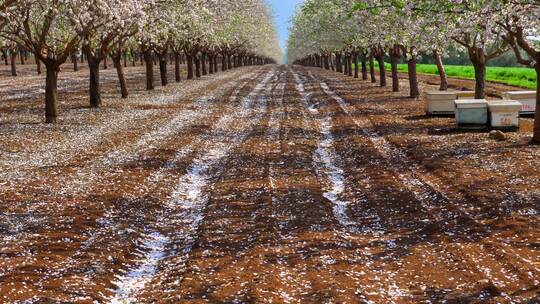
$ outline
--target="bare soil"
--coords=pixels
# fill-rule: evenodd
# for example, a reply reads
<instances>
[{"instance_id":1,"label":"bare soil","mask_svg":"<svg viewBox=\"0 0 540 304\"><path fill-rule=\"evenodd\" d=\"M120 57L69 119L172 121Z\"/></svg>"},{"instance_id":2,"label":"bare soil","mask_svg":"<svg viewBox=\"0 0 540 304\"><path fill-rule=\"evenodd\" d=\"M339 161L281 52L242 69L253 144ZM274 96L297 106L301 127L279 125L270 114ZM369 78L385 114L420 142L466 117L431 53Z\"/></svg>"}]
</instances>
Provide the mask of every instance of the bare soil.
<instances>
[{"instance_id":1,"label":"bare soil","mask_svg":"<svg viewBox=\"0 0 540 304\"><path fill-rule=\"evenodd\" d=\"M539 303L540 291L540 148L527 145L533 119L523 118L522 128L501 142L490 140L486 131L465 132L455 129L452 117L433 118L423 115L423 100L406 98L407 82L403 78L402 93L328 71L305 67L266 66L238 68L227 72L157 88L155 92L145 92L143 68L129 67L131 98L120 100L113 69L103 71L105 105L99 109L86 108L86 71L61 73L61 118L57 125L42 124L42 78L29 73L19 78L0 77L0 303ZM421 75L422 90L437 89L433 78ZM472 88L472 81L450 80L453 87ZM509 87L489 84L490 95L495 96Z\"/></svg>"}]
</instances>

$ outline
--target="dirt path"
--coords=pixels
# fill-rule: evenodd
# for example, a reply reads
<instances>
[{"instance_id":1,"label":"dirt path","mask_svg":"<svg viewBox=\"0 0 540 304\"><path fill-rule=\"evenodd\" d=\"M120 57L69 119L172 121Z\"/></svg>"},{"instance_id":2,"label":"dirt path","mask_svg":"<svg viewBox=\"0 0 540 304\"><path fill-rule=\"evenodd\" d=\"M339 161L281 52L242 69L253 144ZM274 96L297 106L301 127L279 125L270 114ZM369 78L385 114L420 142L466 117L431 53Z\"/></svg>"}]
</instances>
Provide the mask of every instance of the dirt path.
<instances>
[{"instance_id":1,"label":"dirt path","mask_svg":"<svg viewBox=\"0 0 540 304\"><path fill-rule=\"evenodd\" d=\"M0 108L9 113L0 126L2 133L0 167L0 297L0 303L477 303L534 303L540 297L539 172L540 149L520 143L527 130L511 135L507 142L491 142L485 133L463 133L454 129L451 119L422 117L422 100L410 100L375 85L317 69L277 66L241 68L200 80L159 89L151 95L138 91L127 101L108 100L109 106L91 112L87 109L70 110L57 127L34 123L21 127L21 121L33 121L18 104L8 100Z\"/></svg>"}]
</instances>

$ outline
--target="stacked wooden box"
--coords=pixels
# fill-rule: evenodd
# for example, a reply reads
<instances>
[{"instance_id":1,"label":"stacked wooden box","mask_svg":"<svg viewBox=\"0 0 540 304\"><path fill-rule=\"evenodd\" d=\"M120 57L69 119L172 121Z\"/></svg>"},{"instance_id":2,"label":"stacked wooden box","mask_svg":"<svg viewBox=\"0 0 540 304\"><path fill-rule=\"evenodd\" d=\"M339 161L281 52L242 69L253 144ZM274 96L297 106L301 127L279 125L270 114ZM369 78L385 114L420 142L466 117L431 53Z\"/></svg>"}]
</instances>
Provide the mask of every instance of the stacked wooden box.
<instances>
[{"instance_id":1,"label":"stacked wooden box","mask_svg":"<svg viewBox=\"0 0 540 304\"><path fill-rule=\"evenodd\" d=\"M521 103L522 107L520 113L523 114L534 114L536 109L536 91L516 91L514 92L507 92L503 93L503 99L506 100L517 101Z\"/></svg>"},{"instance_id":2,"label":"stacked wooden box","mask_svg":"<svg viewBox=\"0 0 540 304\"><path fill-rule=\"evenodd\" d=\"M489 112L489 117L490 123L492 128L501 129L508 129L519 128L520 124L520 112L522 109L522 105L519 101L505 100L499 101L490 101L488 106Z\"/></svg>"},{"instance_id":3,"label":"stacked wooden box","mask_svg":"<svg viewBox=\"0 0 540 304\"><path fill-rule=\"evenodd\" d=\"M454 102L456 122L458 128L486 128L488 121L488 102L484 99L463 99L461 100L455 100Z\"/></svg>"},{"instance_id":4,"label":"stacked wooden box","mask_svg":"<svg viewBox=\"0 0 540 304\"><path fill-rule=\"evenodd\" d=\"M474 92L468 91L463 91L459 92L453 91L430 91L425 93L426 99L425 106L425 110L428 115L447 115L454 114L454 101L458 99L469 98L474 98Z\"/></svg>"}]
</instances>

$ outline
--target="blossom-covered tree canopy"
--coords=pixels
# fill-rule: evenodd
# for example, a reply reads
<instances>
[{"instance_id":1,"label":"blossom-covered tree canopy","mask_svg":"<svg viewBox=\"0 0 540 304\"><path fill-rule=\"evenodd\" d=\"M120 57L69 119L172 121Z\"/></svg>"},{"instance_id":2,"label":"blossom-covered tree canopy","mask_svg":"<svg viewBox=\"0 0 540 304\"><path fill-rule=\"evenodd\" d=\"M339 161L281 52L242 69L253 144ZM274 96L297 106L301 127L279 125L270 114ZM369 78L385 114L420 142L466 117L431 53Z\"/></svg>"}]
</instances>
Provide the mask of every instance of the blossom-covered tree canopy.
<instances>
[{"instance_id":1,"label":"blossom-covered tree canopy","mask_svg":"<svg viewBox=\"0 0 540 304\"><path fill-rule=\"evenodd\" d=\"M446 89L442 82L447 80L440 57L451 45L467 53L475 70L476 85L475 90L476 98L485 98L485 89L486 67L489 61L513 49L519 62L536 69L540 74L540 0L511 1L505 0L335 0L306 0L297 11L291 27L291 34L288 44L287 56L290 63L307 63L328 68L322 61L330 59L335 62L337 71L341 71L342 66L341 55L357 58L358 53L377 58L380 65L384 65L383 55L389 55L392 59L392 74L394 91L399 87L396 59L402 57L408 62L411 97L419 97L419 92L416 77L416 65L417 57L426 54L434 55L441 75L441 89ZM540 92L539 90L535 134L535 139L540 143ZM382 86L386 85L384 68L380 69Z\"/></svg>"},{"instance_id":2,"label":"blossom-covered tree canopy","mask_svg":"<svg viewBox=\"0 0 540 304\"><path fill-rule=\"evenodd\" d=\"M15 4L16 0L1 0L0 3L0 29L2 28L5 23L6 19L5 20L6 15L6 11L7 11L9 7Z\"/></svg>"},{"instance_id":3,"label":"blossom-covered tree canopy","mask_svg":"<svg viewBox=\"0 0 540 304\"><path fill-rule=\"evenodd\" d=\"M3 45L15 44L18 48L34 53L38 61L45 64L47 71L46 100L46 113L47 122L54 122L57 115L56 111L57 79L61 65L76 52L82 51L87 59L90 70L90 105L96 107L102 103L99 91L99 63L110 56L115 60L122 89L122 97L128 97L123 72L118 62L121 55L129 49L144 54L148 65L147 76L148 89L153 89L153 81L151 59L155 53L160 59L160 70L162 77L162 84L166 86L166 60L171 52L178 55L181 51L204 62L207 57L215 62L218 54L230 61L233 56L240 62L257 60L278 61L280 54L277 35L271 13L264 0L246 0L242 1L230 0L0 0L0 39Z\"/></svg>"}]
</instances>

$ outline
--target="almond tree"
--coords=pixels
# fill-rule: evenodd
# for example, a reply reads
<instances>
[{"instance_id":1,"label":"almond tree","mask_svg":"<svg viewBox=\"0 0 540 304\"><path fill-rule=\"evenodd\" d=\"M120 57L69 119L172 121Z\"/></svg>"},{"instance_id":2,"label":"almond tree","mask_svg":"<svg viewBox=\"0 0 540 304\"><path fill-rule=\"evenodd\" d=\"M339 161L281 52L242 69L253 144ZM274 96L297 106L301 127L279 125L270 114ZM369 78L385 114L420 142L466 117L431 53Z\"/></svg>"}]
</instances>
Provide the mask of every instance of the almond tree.
<instances>
[{"instance_id":1,"label":"almond tree","mask_svg":"<svg viewBox=\"0 0 540 304\"><path fill-rule=\"evenodd\" d=\"M0 30L4 26L7 21L7 18L6 13L8 9L16 5L17 0L0 0Z\"/></svg>"},{"instance_id":2,"label":"almond tree","mask_svg":"<svg viewBox=\"0 0 540 304\"><path fill-rule=\"evenodd\" d=\"M342 72L342 59L343 51L346 47L345 41L351 37L347 37L348 30L341 30L348 28L344 26L336 26L336 24L341 24L347 20L346 8L340 6L336 1L308 0L298 9L293 19L293 23L288 43L288 61L291 62L308 57L315 57L320 56L323 62L322 66L328 66L330 61L335 59L336 72ZM315 66L318 63L314 62Z\"/></svg>"},{"instance_id":3,"label":"almond tree","mask_svg":"<svg viewBox=\"0 0 540 304\"><path fill-rule=\"evenodd\" d=\"M146 86L147 90L154 90L154 54L166 54L171 42L171 33L181 28L175 28L174 17L177 17L176 10L178 6L186 5L187 0L182 1L158 1L149 5L145 9L146 13L146 17L138 33L137 37L140 49L143 54L146 67ZM164 57L160 59L160 70L161 80L163 85L167 85L166 70L166 63L163 62Z\"/></svg>"},{"instance_id":4,"label":"almond tree","mask_svg":"<svg viewBox=\"0 0 540 304\"><path fill-rule=\"evenodd\" d=\"M410 91L410 97L415 98L420 97L420 92L417 77L417 66L418 56L432 52L436 55L440 54L436 51L441 48L441 41L437 39L443 31L439 29L436 22L429 15L415 9L409 2L409 5L400 5L388 10L391 22L391 26L396 29L392 33L395 44L401 50L401 54L406 58L408 67L408 75ZM441 88L447 86L445 83L442 62L438 62L438 65L441 77Z\"/></svg>"},{"instance_id":5,"label":"almond tree","mask_svg":"<svg viewBox=\"0 0 540 304\"><path fill-rule=\"evenodd\" d=\"M82 40L82 49L87 58L90 74L89 88L90 104L91 107L99 107L101 103L100 80L100 63L109 56L112 48L116 47L117 51L115 64L121 85L122 97L127 97L127 90L121 64L118 56L121 56L121 50L127 38L135 34L138 28L146 16L143 3L139 0L95 0L86 2L88 9L86 14L79 16L77 30Z\"/></svg>"},{"instance_id":6,"label":"almond tree","mask_svg":"<svg viewBox=\"0 0 540 304\"><path fill-rule=\"evenodd\" d=\"M0 33L3 37L20 45L33 53L45 65L46 71L45 102L46 123L55 123L58 115L57 104L57 82L60 65L64 63L80 42L80 38L76 28L78 26L76 22L85 16L87 6L85 0L18 0L15 7L8 8L4 14L4 27Z\"/></svg>"},{"instance_id":7,"label":"almond tree","mask_svg":"<svg viewBox=\"0 0 540 304\"><path fill-rule=\"evenodd\" d=\"M218 51L222 54L224 63L222 68L227 69L231 65L234 57L235 66L240 66L246 64L252 64L259 58L266 58L278 62L280 56L280 52L277 34L273 22L272 14L264 1L258 0L235 1L231 0L227 1L222 1L213 5L206 4L214 22L205 28L205 39L201 39L202 50L207 53L210 52L214 57L214 66L216 70L217 55Z\"/></svg>"},{"instance_id":8,"label":"almond tree","mask_svg":"<svg viewBox=\"0 0 540 304\"><path fill-rule=\"evenodd\" d=\"M188 70L188 79L201 76L201 63L206 70L206 54L204 53L207 49L210 41L212 40L213 32L217 19L214 14L217 7L219 5L217 1L204 1L196 0L184 5L177 10L178 16L174 20L181 25L182 31L174 33L175 37L175 47L186 55ZM227 13L225 0L223 11Z\"/></svg>"},{"instance_id":9,"label":"almond tree","mask_svg":"<svg viewBox=\"0 0 540 304\"><path fill-rule=\"evenodd\" d=\"M7 40L0 37L0 57L3 59L6 66L9 65L8 59L7 44L8 44Z\"/></svg>"},{"instance_id":10,"label":"almond tree","mask_svg":"<svg viewBox=\"0 0 540 304\"><path fill-rule=\"evenodd\" d=\"M534 133L532 143L536 144L540 144L540 44L537 37L540 37L540 1L537 0L533 1L493 1L491 9L504 13L504 19L499 23L506 33L505 39L512 47L519 63L530 67L534 67L537 77L536 111L535 114Z\"/></svg>"},{"instance_id":11,"label":"almond tree","mask_svg":"<svg viewBox=\"0 0 540 304\"><path fill-rule=\"evenodd\" d=\"M447 90L447 82L446 75L441 58L441 53L448 45L448 38L451 26L439 26L441 17L432 11L423 9L428 2L390 0L376 1L365 0L356 1L353 10L357 16L357 21L365 27L374 29L374 36L370 40L387 46L388 51L391 61L393 91L399 91L399 77L397 65L403 55L407 61L409 77L410 96L415 98L420 95L417 78L416 67L418 57L427 53L432 53L435 58L441 79L441 90ZM360 33L365 36L370 33Z\"/></svg>"},{"instance_id":12,"label":"almond tree","mask_svg":"<svg viewBox=\"0 0 540 304\"><path fill-rule=\"evenodd\" d=\"M85 54L90 68L90 104L96 108L101 102L99 86L99 63L112 54L118 72L123 97L128 97L120 59L125 50L125 43L133 43L134 33L140 50L144 55L147 67L147 89L153 89L153 58L155 53L159 58L162 84L167 85L167 62L170 49L182 50L199 61L198 54L227 50L229 57L236 55L236 65L247 64L257 58L264 57L266 61L279 56L276 36L268 8L263 0L228 1L208 0L6 0L0 0L0 19L3 25L0 36L19 49L28 50L34 53L38 61L44 63L47 70L46 85L46 122L55 122L57 118L57 80L61 65L81 48ZM228 31L218 32L221 27L229 28Z\"/></svg>"},{"instance_id":13,"label":"almond tree","mask_svg":"<svg viewBox=\"0 0 540 304\"><path fill-rule=\"evenodd\" d=\"M441 90L447 89L446 77L440 56L442 51L448 46L447 41L451 39L460 47L467 52L475 70L475 97L479 99L485 98L485 83L487 62L500 56L510 49L505 40L501 29L497 24L503 15L500 11L492 9L494 1L476 0L438 0L434 1L420 0L403 1L399 0L390 0L366 4L362 2L360 9L372 9L398 13L404 23L394 22L397 31L404 29L404 33L398 35L400 40L409 40L415 36L423 41L414 44L414 48L409 47L403 50L416 50L420 47L434 45L433 53L441 76ZM408 57L409 65L414 57L413 52L409 52ZM414 64L409 69L414 71ZM429 52L425 48L422 52ZM410 87L414 88L413 82Z\"/></svg>"},{"instance_id":14,"label":"almond tree","mask_svg":"<svg viewBox=\"0 0 540 304\"><path fill-rule=\"evenodd\" d=\"M384 17L366 10L357 12L351 16L356 2L352 0L333 0L329 1L309 0L303 4L293 20L293 38L289 43L289 60L293 62L304 57L311 57L314 65L328 67L327 58L335 58L336 71L345 73L352 76L352 59L355 64L355 77L358 77L358 63L357 56L362 55L362 78L367 80L367 69L366 62L369 54L372 81L375 82L373 58L377 59L379 64L380 80L380 86L386 86L386 77L384 57L388 42L388 31L384 30L386 24L389 24ZM341 68L345 65L345 71Z\"/></svg>"},{"instance_id":15,"label":"almond tree","mask_svg":"<svg viewBox=\"0 0 540 304\"><path fill-rule=\"evenodd\" d=\"M448 34L450 38L465 50L468 54L475 71L475 98L482 99L486 97L485 88L487 63L491 60L496 58L507 52L510 48L507 42L504 38L504 32L498 24L504 15L501 11L493 10L491 5L492 1L478 0L438 0L436 1L421 1L418 5L417 9L433 13L433 9L440 16L439 29L446 30L449 26L451 29Z\"/></svg>"},{"instance_id":16,"label":"almond tree","mask_svg":"<svg viewBox=\"0 0 540 304\"><path fill-rule=\"evenodd\" d=\"M135 55L133 51L136 45L136 42L133 38L137 31L137 29L130 26L122 28L120 33L116 40L112 45L111 50L111 57L115 66L119 82L120 88L121 97L125 99L129 96L126 79L125 77L124 68L127 64L128 50L130 51L130 55L133 57L132 60L133 64L135 64ZM122 54L124 57L124 65L121 64Z\"/></svg>"},{"instance_id":17,"label":"almond tree","mask_svg":"<svg viewBox=\"0 0 540 304\"><path fill-rule=\"evenodd\" d=\"M239 65L243 65L243 60L251 60L253 56L270 58L274 61L278 61L280 54L277 35L270 10L264 1L255 0L241 2L231 1L231 11L237 11L238 16L237 18L243 22L236 23L236 28L228 44L238 55Z\"/></svg>"},{"instance_id":18,"label":"almond tree","mask_svg":"<svg viewBox=\"0 0 540 304\"><path fill-rule=\"evenodd\" d=\"M17 70L17 63L18 45L12 41L6 40L6 41L2 43L2 48L4 51L4 53L6 65L10 64L10 68L11 76L13 76L14 77L18 75Z\"/></svg>"}]
</instances>

